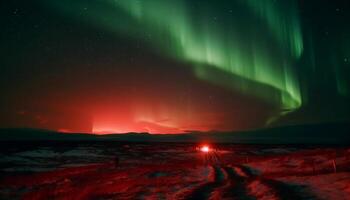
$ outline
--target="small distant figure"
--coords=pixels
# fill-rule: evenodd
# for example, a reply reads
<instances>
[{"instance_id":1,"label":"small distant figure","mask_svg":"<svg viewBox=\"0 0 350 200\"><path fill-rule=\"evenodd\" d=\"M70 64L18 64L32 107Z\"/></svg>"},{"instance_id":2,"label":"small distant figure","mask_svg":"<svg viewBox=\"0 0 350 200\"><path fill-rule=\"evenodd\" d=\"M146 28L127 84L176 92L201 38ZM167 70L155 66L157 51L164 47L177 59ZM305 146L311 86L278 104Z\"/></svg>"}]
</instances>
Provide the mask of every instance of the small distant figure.
<instances>
[{"instance_id":1,"label":"small distant figure","mask_svg":"<svg viewBox=\"0 0 350 200\"><path fill-rule=\"evenodd\" d=\"M119 163L120 161L118 156L115 156L114 161L115 168L118 168L119 167Z\"/></svg>"}]
</instances>

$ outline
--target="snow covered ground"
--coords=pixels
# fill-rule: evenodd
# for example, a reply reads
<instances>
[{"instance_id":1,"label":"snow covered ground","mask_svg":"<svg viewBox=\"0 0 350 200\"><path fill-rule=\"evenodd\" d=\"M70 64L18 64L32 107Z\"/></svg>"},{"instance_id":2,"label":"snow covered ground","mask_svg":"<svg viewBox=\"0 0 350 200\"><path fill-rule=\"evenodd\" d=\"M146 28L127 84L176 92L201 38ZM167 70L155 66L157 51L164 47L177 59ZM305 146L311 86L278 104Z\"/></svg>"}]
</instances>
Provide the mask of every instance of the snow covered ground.
<instances>
[{"instance_id":1,"label":"snow covered ground","mask_svg":"<svg viewBox=\"0 0 350 200\"><path fill-rule=\"evenodd\" d=\"M208 154L198 151L195 144L139 143L101 143L45 144L35 144L24 146L7 144L1 148L0 167L0 199L262 199L266 200L281 199L350 199L350 147L275 146L237 145L217 145L209 154L211 159L207 159ZM119 160L119 165L114 164L117 156Z\"/></svg>"}]
</instances>

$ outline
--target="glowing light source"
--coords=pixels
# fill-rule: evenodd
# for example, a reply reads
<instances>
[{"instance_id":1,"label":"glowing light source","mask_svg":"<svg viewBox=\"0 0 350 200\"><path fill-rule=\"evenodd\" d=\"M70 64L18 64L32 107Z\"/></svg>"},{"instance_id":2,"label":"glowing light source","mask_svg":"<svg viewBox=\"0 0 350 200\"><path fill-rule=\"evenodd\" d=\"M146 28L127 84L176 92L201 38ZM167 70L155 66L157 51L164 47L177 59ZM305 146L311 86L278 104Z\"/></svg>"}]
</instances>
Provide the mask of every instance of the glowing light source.
<instances>
[{"instance_id":1,"label":"glowing light source","mask_svg":"<svg viewBox=\"0 0 350 200\"><path fill-rule=\"evenodd\" d=\"M201 151L207 153L211 150L209 146L205 145L201 147L200 150Z\"/></svg>"}]
</instances>

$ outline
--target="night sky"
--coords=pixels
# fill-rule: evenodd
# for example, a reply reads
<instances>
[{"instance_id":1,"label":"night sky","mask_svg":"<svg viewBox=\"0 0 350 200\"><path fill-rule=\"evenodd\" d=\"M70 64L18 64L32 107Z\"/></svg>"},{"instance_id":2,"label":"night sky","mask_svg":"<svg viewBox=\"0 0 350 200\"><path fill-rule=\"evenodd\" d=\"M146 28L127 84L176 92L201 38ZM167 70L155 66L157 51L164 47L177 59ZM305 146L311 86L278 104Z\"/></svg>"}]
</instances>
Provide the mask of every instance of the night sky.
<instances>
[{"instance_id":1,"label":"night sky","mask_svg":"<svg viewBox=\"0 0 350 200\"><path fill-rule=\"evenodd\" d=\"M252 129L291 124L299 124L350 121L350 0L309 1L301 0L211 0L205 1L187 0L7 0L0 3L0 92L0 128L34 128L73 132L115 133L136 132L165 133L178 133L194 131L223 131Z\"/></svg>"}]
</instances>

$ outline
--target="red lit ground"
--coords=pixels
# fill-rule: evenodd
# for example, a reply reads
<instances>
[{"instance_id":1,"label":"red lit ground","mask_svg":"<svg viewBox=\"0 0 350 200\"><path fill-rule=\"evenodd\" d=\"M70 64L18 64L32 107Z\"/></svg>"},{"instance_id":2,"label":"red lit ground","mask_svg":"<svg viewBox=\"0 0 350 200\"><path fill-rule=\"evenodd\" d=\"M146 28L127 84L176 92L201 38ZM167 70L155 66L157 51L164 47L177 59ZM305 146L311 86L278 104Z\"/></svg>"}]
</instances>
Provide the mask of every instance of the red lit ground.
<instances>
[{"instance_id":1,"label":"red lit ground","mask_svg":"<svg viewBox=\"0 0 350 200\"><path fill-rule=\"evenodd\" d=\"M102 144L94 143L82 145L73 144L64 146L56 144L36 147L16 148L2 150L1 165L0 199L264 199L268 200L281 199L350 199L350 148L312 147L228 145L217 146L208 152L199 151L193 144ZM114 162L116 156L120 159L117 168ZM336 174L333 163L333 159L336 166Z\"/></svg>"}]
</instances>

